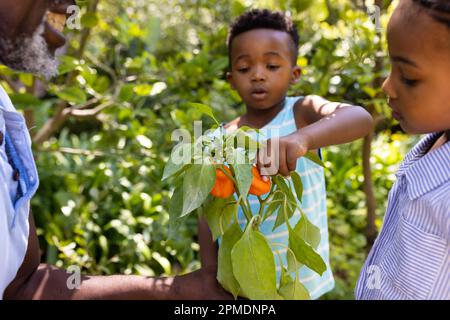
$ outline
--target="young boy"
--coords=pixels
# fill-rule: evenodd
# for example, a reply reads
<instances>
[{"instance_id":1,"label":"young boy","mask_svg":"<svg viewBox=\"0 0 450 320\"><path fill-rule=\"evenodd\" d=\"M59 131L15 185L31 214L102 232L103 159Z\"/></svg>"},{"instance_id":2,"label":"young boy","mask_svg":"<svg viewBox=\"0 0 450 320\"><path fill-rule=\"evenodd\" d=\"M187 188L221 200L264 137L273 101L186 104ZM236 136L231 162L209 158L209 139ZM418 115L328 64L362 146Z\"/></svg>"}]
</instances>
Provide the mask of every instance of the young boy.
<instances>
[{"instance_id":1,"label":"young boy","mask_svg":"<svg viewBox=\"0 0 450 320\"><path fill-rule=\"evenodd\" d=\"M295 169L301 174L304 187L302 207L309 220L321 229L321 241L317 250L328 266L328 270L321 276L305 267L300 270L300 280L307 288L313 300L334 288L334 281L329 265L329 252L325 185L323 169L314 163L301 157L308 151L316 151L322 147L349 142L366 135L372 127L372 118L362 107L330 102L318 96L294 97L287 97L287 92L291 84L296 83L300 78L301 70L296 63L298 54L299 38L295 27L290 19L281 13L264 10L252 10L239 17L231 27L229 34L228 47L231 70L228 74L228 79L232 86L239 94L246 106L246 113L227 124L224 129L231 132L244 125L259 129L267 139L279 137L279 151L262 160L264 164L280 161L277 172L286 176ZM271 232L277 215L273 214L259 227L272 243L288 245L288 233L285 224ZM296 212L290 221L293 226L300 219L300 213ZM249 200L252 207L260 204L255 196ZM239 211L240 225L245 226L246 220ZM276 258L278 278L280 274L279 262ZM278 251L284 253L286 249Z\"/></svg>"},{"instance_id":2,"label":"young boy","mask_svg":"<svg viewBox=\"0 0 450 320\"><path fill-rule=\"evenodd\" d=\"M388 206L381 232L373 247L361 272L355 292L358 299L450 299L450 98L450 0L401 0L394 12L388 27L389 54L392 62L392 71L382 88L388 96L393 115L406 133L419 134L430 133L422 141L418 143L406 157L397 174L397 180L390 193Z\"/></svg>"}]
</instances>

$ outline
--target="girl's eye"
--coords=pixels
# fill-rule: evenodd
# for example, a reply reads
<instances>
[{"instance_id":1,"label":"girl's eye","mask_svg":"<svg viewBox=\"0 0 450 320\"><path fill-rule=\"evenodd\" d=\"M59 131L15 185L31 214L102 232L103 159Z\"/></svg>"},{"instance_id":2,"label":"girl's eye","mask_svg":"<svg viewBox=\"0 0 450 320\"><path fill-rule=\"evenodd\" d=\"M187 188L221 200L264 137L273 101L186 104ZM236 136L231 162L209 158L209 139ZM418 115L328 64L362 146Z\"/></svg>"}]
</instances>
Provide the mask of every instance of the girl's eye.
<instances>
[{"instance_id":1,"label":"girl's eye","mask_svg":"<svg viewBox=\"0 0 450 320\"><path fill-rule=\"evenodd\" d=\"M266 67L270 70L276 70L280 68L280 66L276 65L269 65Z\"/></svg>"},{"instance_id":2,"label":"girl's eye","mask_svg":"<svg viewBox=\"0 0 450 320\"><path fill-rule=\"evenodd\" d=\"M413 87L411 86L415 86L418 82L418 80L409 79L404 77L405 76L401 76L401 81L408 86Z\"/></svg>"}]
</instances>

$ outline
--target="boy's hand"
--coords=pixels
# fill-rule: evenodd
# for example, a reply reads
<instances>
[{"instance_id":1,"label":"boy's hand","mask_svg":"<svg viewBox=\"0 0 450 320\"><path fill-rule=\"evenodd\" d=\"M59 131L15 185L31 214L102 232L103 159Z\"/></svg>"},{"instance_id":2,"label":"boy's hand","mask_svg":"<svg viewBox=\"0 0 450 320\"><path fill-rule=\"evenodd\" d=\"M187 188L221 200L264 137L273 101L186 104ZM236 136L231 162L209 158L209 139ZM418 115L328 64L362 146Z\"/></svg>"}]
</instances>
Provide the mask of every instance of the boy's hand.
<instances>
[{"instance_id":1,"label":"boy's hand","mask_svg":"<svg viewBox=\"0 0 450 320\"><path fill-rule=\"evenodd\" d=\"M275 138L267 140L267 146L259 151L257 159L257 165L265 182L268 178L266 176L280 174L284 176L289 176L291 171L295 171L298 158L302 157L308 152L310 143L309 142L309 137L298 131L297 131L289 135L279 138Z\"/></svg>"}]
</instances>

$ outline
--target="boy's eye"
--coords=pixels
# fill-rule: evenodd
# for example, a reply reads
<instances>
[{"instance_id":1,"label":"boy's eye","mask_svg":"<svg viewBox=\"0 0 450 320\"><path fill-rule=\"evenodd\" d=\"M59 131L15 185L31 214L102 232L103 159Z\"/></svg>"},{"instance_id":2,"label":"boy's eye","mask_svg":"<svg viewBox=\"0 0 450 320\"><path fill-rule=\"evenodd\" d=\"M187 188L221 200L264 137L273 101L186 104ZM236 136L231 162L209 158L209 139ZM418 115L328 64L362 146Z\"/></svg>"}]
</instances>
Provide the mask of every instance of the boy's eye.
<instances>
[{"instance_id":1,"label":"boy's eye","mask_svg":"<svg viewBox=\"0 0 450 320\"><path fill-rule=\"evenodd\" d=\"M247 67L241 67L237 68L237 71L241 73L244 73L248 71L250 69Z\"/></svg>"},{"instance_id":2,"label":"boy's eye","mask_svg":"<svg viewBox=\"0 0 450 320\"><path fill-rule=\"evenodd\" d=\"M417 84L418 82L418 80L410 79L406 78L403 76L401 76L401 81L408 86L412 86L411 87Z\"/></svg>"},{"instance_id":3,"label":"boy's eye","mask_svg":"<svg viewBox=\"0 0 450 320\"><path fill-rule=\"evenodd\" d=\"M280 68L280 66L276 65L269 65L266 67L270 70L276 70Z\"/></svg>"}]
</instances>

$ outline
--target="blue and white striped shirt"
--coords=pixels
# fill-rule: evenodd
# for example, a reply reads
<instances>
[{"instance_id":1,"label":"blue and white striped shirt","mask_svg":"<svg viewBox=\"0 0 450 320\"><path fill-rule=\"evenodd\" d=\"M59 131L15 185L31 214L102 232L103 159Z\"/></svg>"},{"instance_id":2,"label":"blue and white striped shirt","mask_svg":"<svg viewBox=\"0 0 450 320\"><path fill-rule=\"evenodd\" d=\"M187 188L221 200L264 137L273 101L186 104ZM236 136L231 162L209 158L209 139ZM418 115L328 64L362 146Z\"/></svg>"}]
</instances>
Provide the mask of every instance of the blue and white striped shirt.
<instances>
[{"instance_id":1,"label":"blue and white striped shirt","mask_svg":"<svg viewBox=\"0 0 450 320\"><path fill-rule=\"evenodd\" d=\"M321 240L316 251L321 255L328 269L321 275L310 269L304 266L300 269L299 274L300 281L308 290L312 299L317 299L334 288L335 283L330 265L329 256L329 241L327 211L326 200L326 189L324 172L323 168L311 161L305 158L300 158L297 162L296 171L300 174L303 185L303 193L302 202L299 204L309 221L315 225L320 229L321 236ZM294 107L296 102L304 97L287 97L283 109L266 125L260 129L261 135L259 136L260 142L264 142L266 139L286 136L298 130L295 122ZM272 247L275 256L281 255L284 265L287 265L286 257L286 253L289 242L289 235L287 225L285 224L272 231L276 218L277 214L274 214L260 225L260 230L267 238ZM250 195L249 200L252 212L259 212L259 202L256 196ZM290 223L293 228L300 219L301 215L300 211L296 210L290 219ZM241 228L244 229L246 224L246 219L240 207L238 214ZM279 259L275 258L277 277L279 281L281 274L281 267ZM285 248L275 246L274 244L282 244Z\"/></svg>"},{"instance_id":2,"label":"blue and white striped shirt","mask_svg":"<svg viewBox=\"0 0 450 320\"><path fill-rule=\"evenodd\" d=\"M374 245L367 259L363 268L355 290L356 299L450 299L450 142L428 153L428 151L443 133L436 133L427 136L412 149L405 158L397 173L397 180L389 194L388 206L381 232Z\"/></svg>"}]
</instances>

